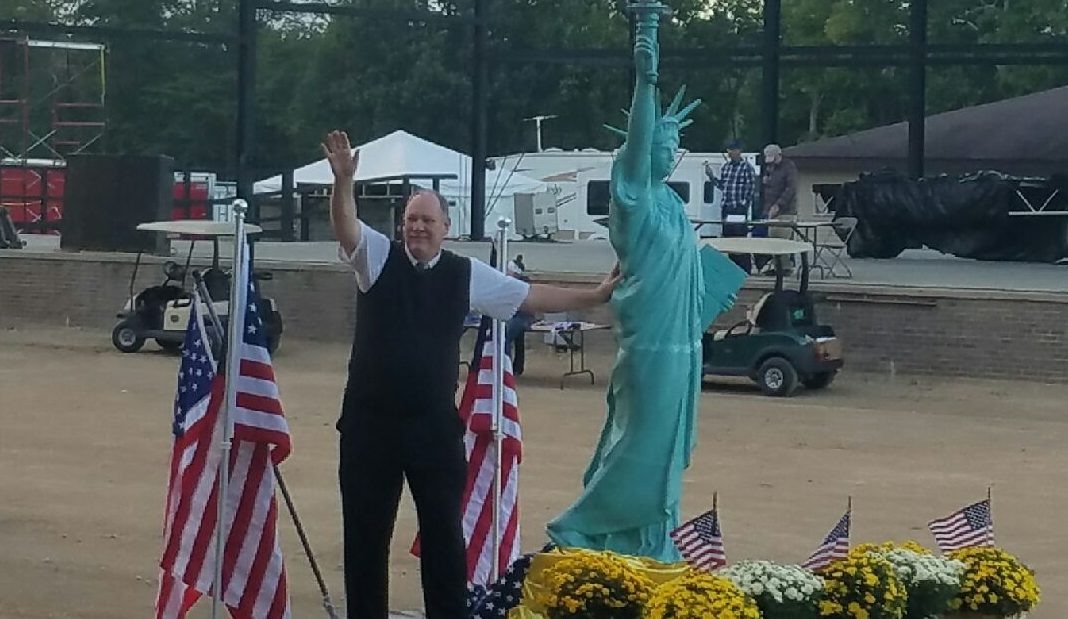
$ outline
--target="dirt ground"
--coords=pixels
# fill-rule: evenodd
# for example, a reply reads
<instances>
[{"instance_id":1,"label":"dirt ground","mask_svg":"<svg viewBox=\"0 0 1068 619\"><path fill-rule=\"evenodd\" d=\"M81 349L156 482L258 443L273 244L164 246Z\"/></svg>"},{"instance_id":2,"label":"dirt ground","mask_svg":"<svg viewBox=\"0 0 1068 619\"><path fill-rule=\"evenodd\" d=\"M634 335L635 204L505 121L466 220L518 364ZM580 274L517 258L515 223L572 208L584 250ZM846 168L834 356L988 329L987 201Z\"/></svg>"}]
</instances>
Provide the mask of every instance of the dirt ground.
<instances>
[{"instance_id":1,"label":"dirt ground","mask_svg":"<svg viewBox=\"0 0 1068 619\"><path fill-rule=\"evenodd\" d=\"M934 545L924 524L984 495L993 486L995 528L1000 543L1036 568L1044 599L1032 619L1068 617L1068 564L1061 556L1068 548L1062 516L1068 512L1063 473L1068 469L1068 416L1064 407L1068 388L1021 383L935 380L853 374L848 371L826 392L773 401L740 384L708 387L701 400L700 440L684 491L684 513L692 516L709 507L717 490L728 557L801 561L812 551L854 497L853 542L913 539ZM134 619L150 616L154 599L177 361L150 344L139 354L122 354L112 349L107 332L30 330L0 331L0 619L81 618ZM295 450L282 468L336 604L343 604L335 423L348 345L285 341L275 361ZM579 376L561 391L556 381L568 360L536 350L518 387L526 446L520 494L524 548L535 549L545 542L543 524L573 500L603 419L603 393L610 359L592 359L599 381L592 388ZM399 609L421 608L417 562L406 552L414 533L414 510L405 496L393 546L392 607ZM295 617L324 617L314 579L289 518L281 526ZM202 600L191 616L208 617L210 604Z\"/></svg>"}]
</instances>

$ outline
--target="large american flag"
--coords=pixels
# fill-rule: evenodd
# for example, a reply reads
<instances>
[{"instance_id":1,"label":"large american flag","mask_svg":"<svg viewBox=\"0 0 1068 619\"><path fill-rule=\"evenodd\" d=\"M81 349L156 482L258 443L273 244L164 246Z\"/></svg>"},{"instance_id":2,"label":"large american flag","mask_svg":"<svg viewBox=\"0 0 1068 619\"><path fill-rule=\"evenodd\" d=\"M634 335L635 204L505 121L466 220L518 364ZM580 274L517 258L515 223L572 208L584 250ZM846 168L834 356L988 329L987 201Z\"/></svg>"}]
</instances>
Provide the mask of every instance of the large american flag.
<instances>
[{"instance_id":1,"label":"large american flag","mask_svg":"<svg viewBox=\"0 0 1068 619\"><path fill-rule=\"evenodd\" d=\"M931 521L928 526L943 553L968 547L983 546L990 546L994 544L994 535L990 509L990 501L987 499L963 508L946 517Z\"/></svg>"},{"instance_id":2,"label":"large american flag","mask_svg":"<svg viewBox=\"0 0 1068 619\"><path fill-rule=\"evenodd\" d=\"M223 601L235 619L287 619L291 616L284 564L278 540L274 466L290 454L290 439L257 306L257 295L246 263L237 275L247 281L247 292L238 298L230 315L243 318L236 408L230 415L233 425L223 561ZM212 353L198 294L194 299L182 352L174 410L173 430L174 439L165 512L160 582L155 609L155 619L181 619L203 594L214 595L215 560L218 488L223 430L220 411L225 399L225 379Z\"/></svg>"},{"instance_id":3,"label":"large american flag","mask_svg":"<svg viewBox=\"0 0 1068 619\"><path fill-rule=\"evenodd\" d=\"M849 539L851 512L847 511L824 539L822 543L816 550L801 566L807 569L812 570L822 569L834 561L847 558L850 546Z\"/></svg>"},{"instance_id":4,"label":"large american flag","mask_svg":"<svg viewBox=\"0 0 1068 619\"><path fill-rule=\"evenodd\" d=\"M462 524L467 554L467 579L470 586L489 586L493 581L493 542L494 474L496 447L492 426L494 413L493 398L493 361L496 351L492 338L492 319L482 317L473 358L459 407L459 413L466 426L464 439L467 462L467 477L463 498ZM510 356L504 355L504 363L501 468L501 488L499 574L503 574L520 555L518 492L518 479L522 450L522 440L514 378ZM417 537L411 553L419 555L419 541Z\"/></svg>"},{"instance_id":5,"label":"large american flag","mask_svg":"<svg viewBox=\"0 0 1068 619\"><path fill-rule=\"evenodd\" d=\"M700 569L713 570L726 564L726 557L724 543L718 519L717 509L713 509L685 523L672 531L670 535L683 557L694 567Z\"/></svg>"}]
</instances>

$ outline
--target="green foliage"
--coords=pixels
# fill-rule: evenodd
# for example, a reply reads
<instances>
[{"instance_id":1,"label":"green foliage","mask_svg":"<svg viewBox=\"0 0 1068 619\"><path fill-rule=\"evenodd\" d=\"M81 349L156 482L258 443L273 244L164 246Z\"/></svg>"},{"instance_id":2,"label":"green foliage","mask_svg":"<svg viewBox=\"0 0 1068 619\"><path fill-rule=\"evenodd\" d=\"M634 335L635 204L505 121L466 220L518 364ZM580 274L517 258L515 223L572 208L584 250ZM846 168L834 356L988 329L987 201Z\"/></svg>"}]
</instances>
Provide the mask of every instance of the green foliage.
<instances>
[{"instance_id":1,"label":"green foliage","mask_svg":"<svg viewBox=\"0 0 1068 619\"><path fill-rule=\"evenodd\" d=\"M434 21L412 23L374 18L260 13L257 39L255 142L254 164L264 168L292 167L318 157L321 134L334 127L346 129L357 143L400 128L467 152L471 138L471 28ZM489 14L489 151L494 154L534 149L534 124L522 120L538 114L557 114L543 129L546 146L611 148L617 143L600 125L621 122L619 110L629 104L630 76L625 68L500 62L507 53L533 49L627 48L627 25L619 10L625 0L492 0L485 3ZM160 41L143 38L116 38L108 42L108 151L140 153L163 152L182 163L226 171L232 165L236 98L236 49L231 45ZM779 127L784 145L904 120L907 68L860 66L828 68L783 67ZM0 19L50 20L128 28L232 32L236 22L236 0L9 0L0 5ZM742 137L753 150L760 146L760 68L704 66L665 67L663 89L669 92L686 82L691 96L704 99L682 144L690 150L719 150L728 137ZM932 43L1064 42L1068 34L1068 15L1061 0L940 0L930 3L929 38ZM782 2L785 45L898 44L908 42L908 3L900 0L791 0ZM1068 84L1066 67L935 67L928 70L928 111L933 113ZM683 47L727 48L761 43L762 0L668 0L677 13L661 30L662 51ZM474 0L362 0L355 5L412 10L430 7L453 13L469 13Z\"/></svg>"}]
</instances>

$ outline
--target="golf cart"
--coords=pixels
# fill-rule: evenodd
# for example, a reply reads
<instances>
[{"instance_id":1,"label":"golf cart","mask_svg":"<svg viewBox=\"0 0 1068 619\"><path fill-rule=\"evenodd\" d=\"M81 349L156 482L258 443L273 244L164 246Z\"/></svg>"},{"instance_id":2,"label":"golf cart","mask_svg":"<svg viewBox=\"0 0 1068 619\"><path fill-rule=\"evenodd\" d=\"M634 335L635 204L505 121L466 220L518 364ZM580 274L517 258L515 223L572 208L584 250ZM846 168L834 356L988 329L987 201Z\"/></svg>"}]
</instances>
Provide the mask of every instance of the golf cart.
<instances>
[{"instance_id":1,"label":"golf cart","mask_svg":"<svg viewBox=\"0 0 1068 619\"><path fill-rule=\"evenodd\" d=\"M808 293L809 268L807 252L811 252L811 245L789 239L733 237L703 239L701 243L708 244L725 254L770 255L779 267L784 259L795 254L801 254L800 288L793 290L784 288L784 268L776 268L774 290L763 295L748 311L745 319L726 329L706 332L703 337L703 375L734 376L749 376L768 396L791 396L799 384L809 389L822 389L831 384L843 363L840 343L831 326L818 324L812 299Z\"/></svg>"},{"instance_id":2,"label":"golf cart","mask_svg":"<svg viewBox=\"0 0 1068 619\"><path fill-rule=\"evenodd\" d=\"M233 223L198 220L175 220L144 223L137 225L138 230L154 233L164 233L176 238L188 238L190 244L184 267L171 259L163 264L163 283L146 288L135 295L134 289L143 253L139 251L131 279L129 297L122 311L117 314L119 321L112 333L112 344L122 352L130 353L139 351L147 339L152 338L165 350L174 352L179 350L185 337L193 296L191 277L190 264L196 242L202 240L212 240L213 252L211 267L198 274L202 280L224 330L229 310L230 273L219 267L219 237L233 236L234 227ZM273 299L262 297L260 305L268 310L261 313L267 333L268 350L273 353L278 346L283 328L282 319ZM263 231L258 225L246 224L247 234L254 234ZM254 273L256 280L271 280L271 273Z\"/></svg>"}]
</instances>

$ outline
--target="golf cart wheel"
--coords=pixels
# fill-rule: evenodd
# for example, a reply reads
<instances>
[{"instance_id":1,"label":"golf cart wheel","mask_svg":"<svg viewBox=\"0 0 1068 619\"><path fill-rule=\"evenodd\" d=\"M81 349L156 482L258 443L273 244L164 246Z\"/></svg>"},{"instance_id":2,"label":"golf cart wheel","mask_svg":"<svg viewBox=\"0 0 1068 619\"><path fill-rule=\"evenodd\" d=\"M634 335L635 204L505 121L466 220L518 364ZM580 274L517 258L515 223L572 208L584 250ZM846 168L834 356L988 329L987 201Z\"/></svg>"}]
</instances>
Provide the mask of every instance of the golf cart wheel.
<instances>
[{"instance_id":1,"label":"golf cart wheel","mask_svg":"<svg viewBox=\"0 0 1068 619\"><path fill-rule=\"evenodd\" d=\"M798 377L796 370L789 361L781 357L771 357L762 363L757 373L757 382L763 393L768 396L783 397L791 395L797 387Z\"/></svg>"},{"instance_id":2,"label":"golf cart wheel","mask_svg":"<svg viewBox=\"0 0 1068 619\"><path fill-rule=\"evenodd\" d=\"M124 320L115 327L112 334L112 341L114 346L120 351L127 353L133 353L139 351L145 343L145 339L140 334L133 323L128 320Z\"/></svg>"},{"instance_id":3,"label":"golf cart wheel","mask_svg":"<svg viewBox=\"0 0 1068 619\"><path fill-rule=\"evenodd\" d=\"M803 381L803 385L808 389L812 390L816 390L825 388L831 384L835 378L837 373L836 371L818 373Z\"/></svg>"},{"instance_id":4,"label":"golf cart wheel","mask_svg":"<svg viewBox=\"0 0 1068 619\"><path fill-rule=\"evenodd\" d=\"M167 352L171 353L175 353L181 350L182 342L178 342L157 338L156 341L160 348Z\"/></svg>"}]
</instances>

